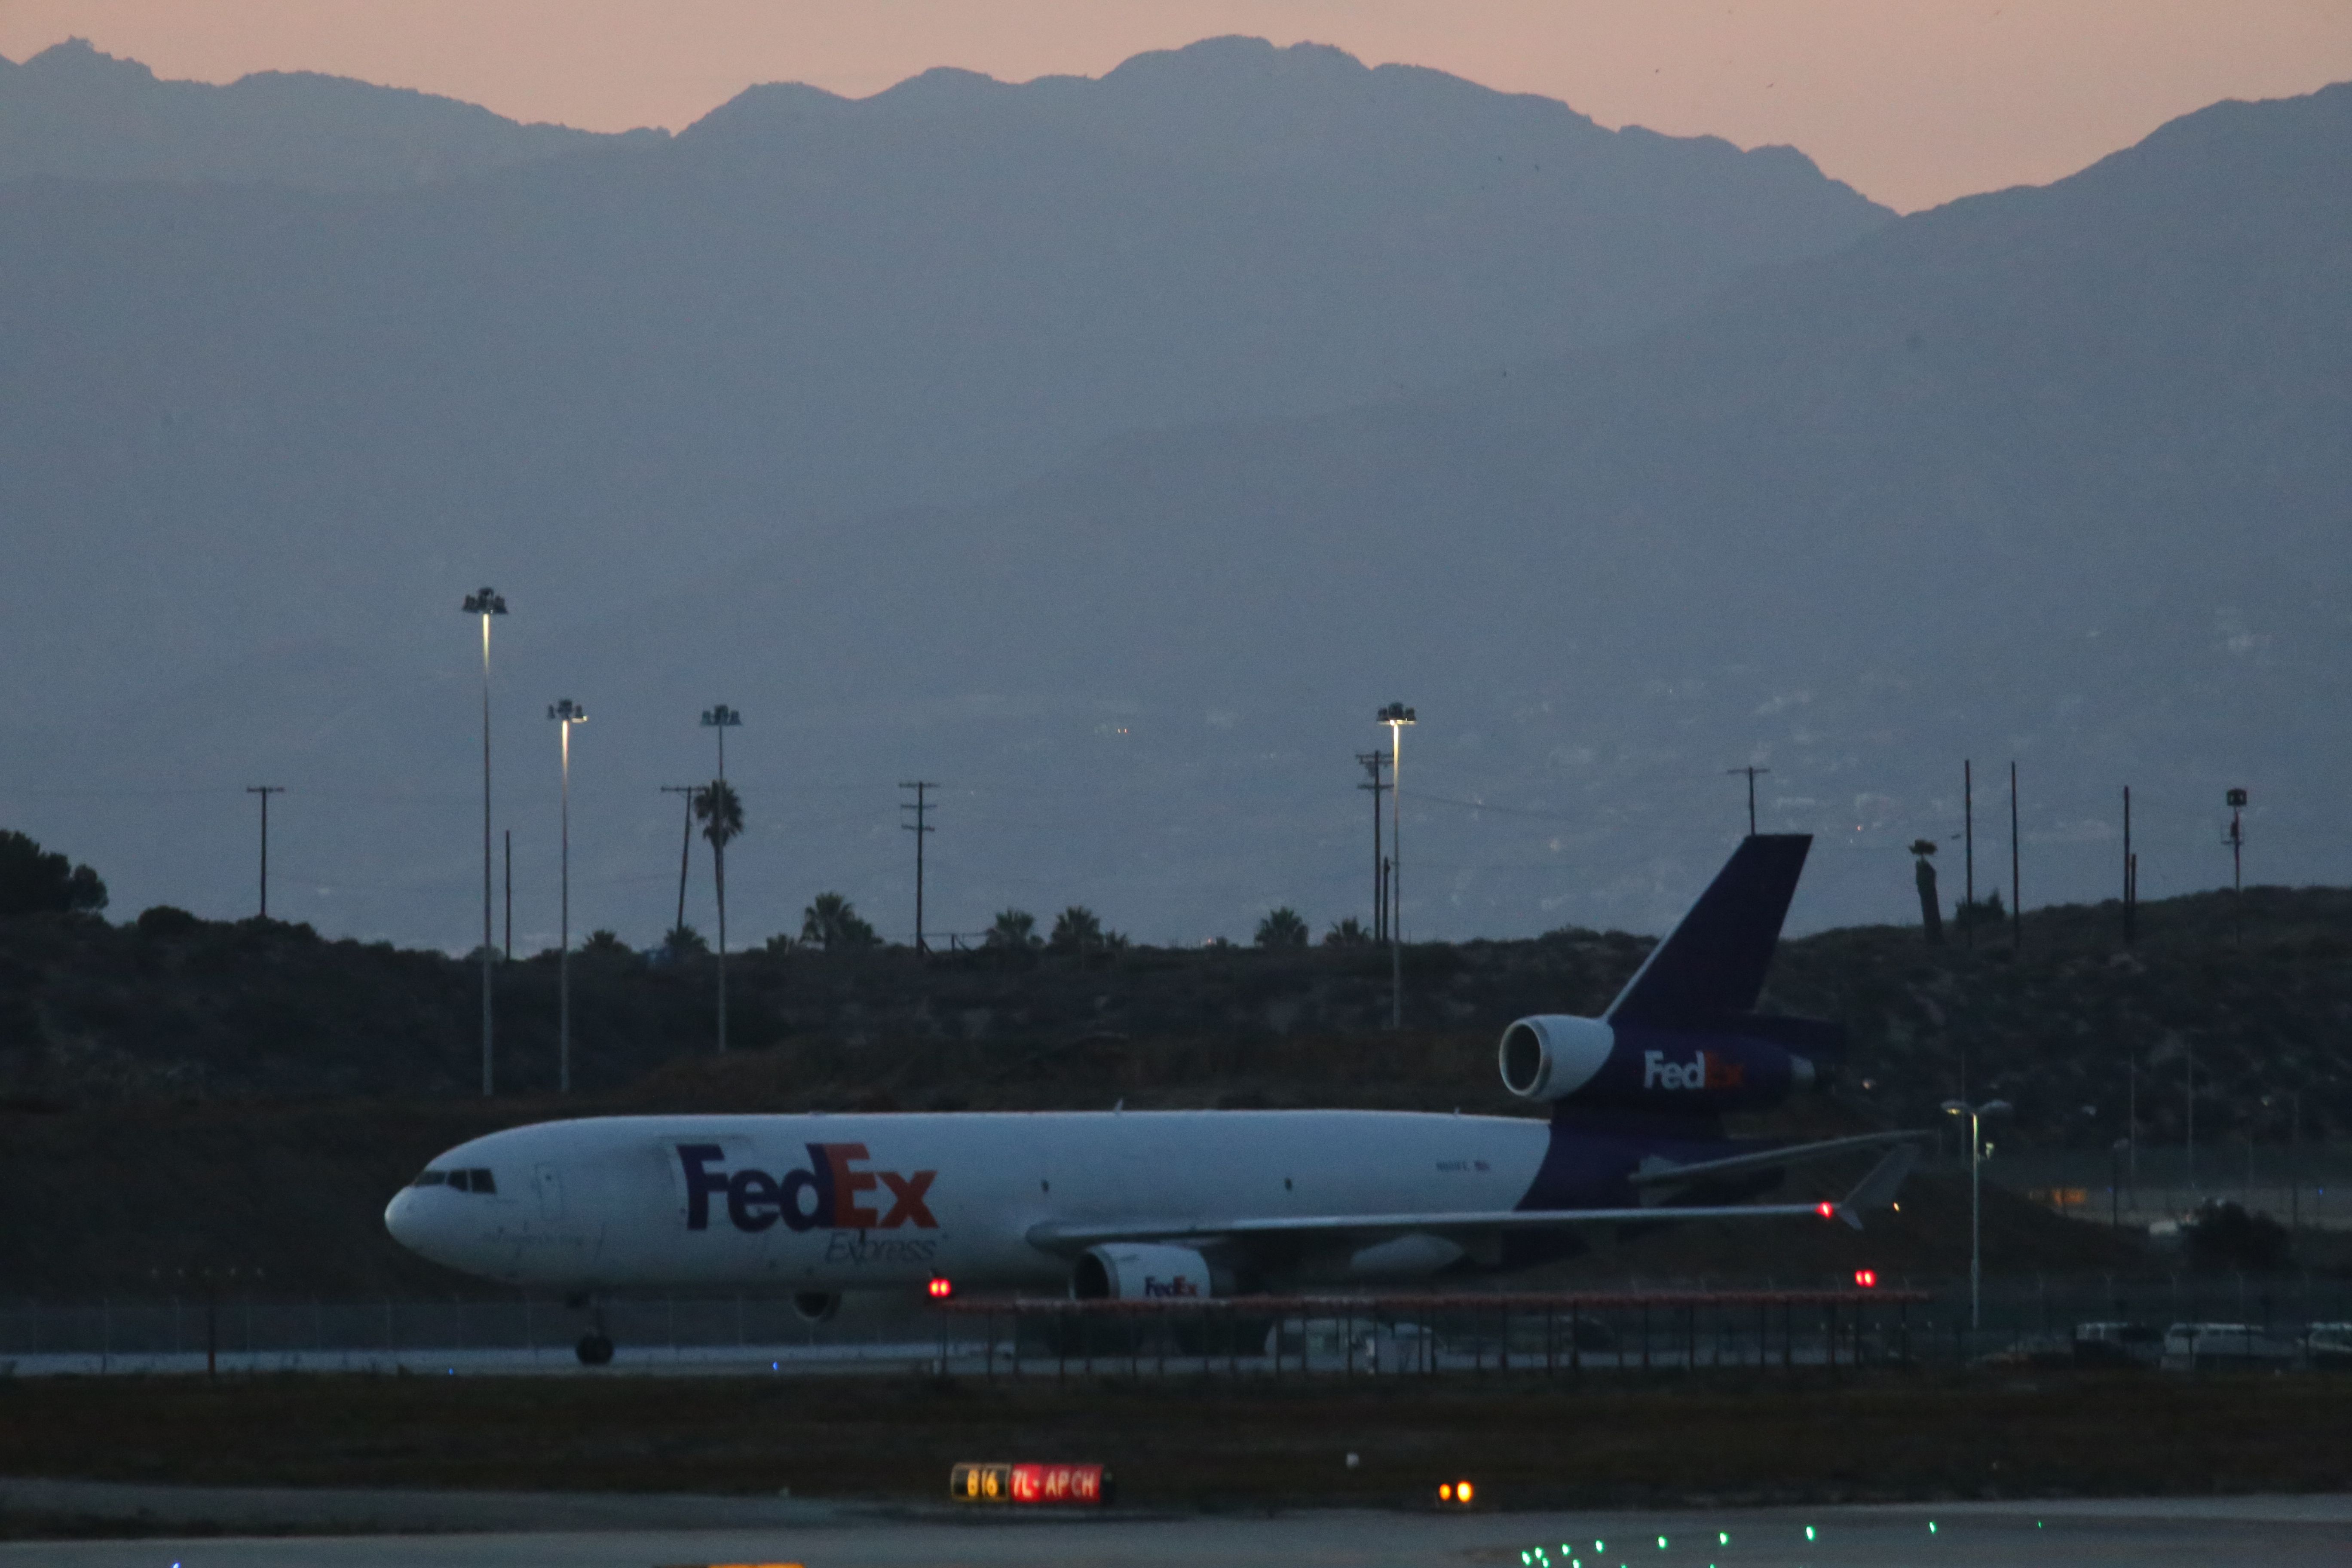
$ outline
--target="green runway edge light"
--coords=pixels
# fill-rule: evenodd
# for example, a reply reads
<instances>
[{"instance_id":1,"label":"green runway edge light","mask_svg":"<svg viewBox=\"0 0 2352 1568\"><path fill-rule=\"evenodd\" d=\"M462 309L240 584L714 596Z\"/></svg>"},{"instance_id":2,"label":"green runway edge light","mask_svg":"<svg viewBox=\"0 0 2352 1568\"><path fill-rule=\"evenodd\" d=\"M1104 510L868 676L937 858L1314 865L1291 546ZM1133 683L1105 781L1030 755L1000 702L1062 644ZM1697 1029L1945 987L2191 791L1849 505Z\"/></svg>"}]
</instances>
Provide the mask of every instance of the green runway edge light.
<instances>
[{"instance_id":1,"label":"green runway edge light","mask_svg":"<svg viewBox=\"0 0 2352 1568\"><path fill-rule=\"evenodd\" d=\"M1804 1528L1805 1539L1810 1542L1815 1541L1816 1537L1815 1527L1809 1525Z\"/></svg>"}]
</instances>

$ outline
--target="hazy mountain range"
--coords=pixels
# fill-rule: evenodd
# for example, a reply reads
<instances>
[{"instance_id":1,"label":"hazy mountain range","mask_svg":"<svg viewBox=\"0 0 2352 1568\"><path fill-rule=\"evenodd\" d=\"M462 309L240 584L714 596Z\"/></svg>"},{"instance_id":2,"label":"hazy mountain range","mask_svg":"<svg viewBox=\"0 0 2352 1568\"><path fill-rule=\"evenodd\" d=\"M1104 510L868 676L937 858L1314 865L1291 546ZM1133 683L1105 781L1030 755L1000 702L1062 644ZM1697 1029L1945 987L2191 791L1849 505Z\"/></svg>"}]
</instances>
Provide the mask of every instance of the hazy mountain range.
<instances>
[{"instance_id":1,"label":"hazy mountain range","mask_svg":"<svg viewBox=\"0 0 2352 1568\"><path fill-rule=\"evenodd\" d=\"M1979 888L2007 869L2003 763L2022 760L2028 902L2107 890L2120 785L2137 784L2148 896L2227 878L2214 809L2228 783L2256 790L2255 875L2281 881L2352 877L2327 805L2343 766L2352 349L2352 89L2192 115L2074 178L1893 220L1790 153L1600 130L1563 106L1317 50L1221 39L1080 80L1008 86L939 71L856 103L798 87L753 89L677 138L634 137L394 191L34 179L0 188L0 507L14 565L0 590L12 649L0 810L143 901L234 910L247 897L250 783L285 783L275 910L338 929L461 945L478 926L478 654L457 598L489 580L516 605L497 644L501 823L517 828L519 931L551 935L553 746L540 709L572 695L596 716L574 749L574 918L648 940L673 910L679 819L653 786L709 774L696 710L723 700L747 713L728 756L755 825L729 860L736 940L793 925L810 893L838 886L895 934L912 923L898 780L944 779L930 923L970 929L997 907L1086 901L1147 941L1235 934L1275 901L1324 922L1369 902L1369 798L1353 788L1379 701L1417 704L1405 754L1408 929L1446 936L1671 919L1741 825L1737 763L1759 763L1765 824L1826 833L1800 923L1906 913L1910 837L1958 833L1960 757L1979 759Z\"/></svg>"},{"instance_id":2,"label":"hazy mountain range","mask_svg":"<svg viewBox=\"0 0 2352 1568\"><path fill-rule=\"evenodd\" d=\"M257 72L226 86L157 79L147 66L100 53L85 41L73 39L19 64L0 58L0 181L46 175L70 179L237 182L267 182L317 190L383 190L475 174L620 140L556 125L523 125L459 100L309 72Z\"/></svg>"}]
</instances>

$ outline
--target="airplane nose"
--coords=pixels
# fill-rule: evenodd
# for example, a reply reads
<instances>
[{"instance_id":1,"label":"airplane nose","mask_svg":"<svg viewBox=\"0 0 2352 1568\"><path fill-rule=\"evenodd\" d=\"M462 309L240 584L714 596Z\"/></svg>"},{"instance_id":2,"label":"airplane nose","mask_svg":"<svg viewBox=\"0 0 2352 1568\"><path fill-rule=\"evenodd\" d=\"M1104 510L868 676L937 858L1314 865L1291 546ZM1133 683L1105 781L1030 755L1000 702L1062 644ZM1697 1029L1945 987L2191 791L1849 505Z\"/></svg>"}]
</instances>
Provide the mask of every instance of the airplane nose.
<instances>
[{"instance_id":1,"label":"airplane nose","mask_svg":"<svg viewBox=\"0 0 2352 1568\"><path fill-rule=\"evenodd\" d=\"M413 1251L420 1251L424 1230L418 1212L417 1195L415 1190L404 1188L387 1205L383 1216L386 1228L394 1240Z\"/></svg>"}]
</instances>

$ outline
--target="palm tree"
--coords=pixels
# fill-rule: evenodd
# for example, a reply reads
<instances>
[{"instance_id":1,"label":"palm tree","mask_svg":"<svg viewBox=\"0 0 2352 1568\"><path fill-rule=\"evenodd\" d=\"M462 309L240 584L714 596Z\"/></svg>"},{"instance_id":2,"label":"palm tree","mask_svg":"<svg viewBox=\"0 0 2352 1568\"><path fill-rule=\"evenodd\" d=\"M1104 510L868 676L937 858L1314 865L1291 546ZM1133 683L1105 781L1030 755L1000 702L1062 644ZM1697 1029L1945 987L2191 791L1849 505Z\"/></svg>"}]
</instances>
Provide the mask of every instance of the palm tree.
<instances>
[{"instance_id":1,"label":"palm tree","mask_svg":"<svg viewBox=\"0 0 2352 1568\"><path fill-rule=\"evenodd\" d=\"M1075 905L1067 908L1056 917L1048 940L1048 947L1056 952L1081 954L1105 946L1104 934L1098 918L1087 907Z\"/></svg>"},{"instance_id":2,"label":"palm tree","mask_svg":"<svg viewBox=\"0 0 2352 1568\"><path fill-rule=\"evenodd\" d=\"M1008 909L998 913L983 938L983 946L992 949L1026 951L1038 945L1039 940L1034 934L1035 917L1025 910Z\"/></svg>"},{"instance_id":3,"label":"palm tree","mask_svg":"<svg viewBox=\"0 0 2352 1568\"><path fill-rule=\"evenodd\" d=\"M727 1048L727 1005L725 964L727 935L724 869L724 851L727 844L744 830L744 814L740 795L726 780L719 779L701 788L693 798L696 817L704 824L703 834L713 848L714 874L719 917L718 978L718 1050L723 1054Z\"/></svg>"},{"instance_id":4,"label":"palm tree","mask_svg":"<svg viewBox=\"0 0 2352 1568\"><path fill-rule=\"evenodd\" d=\"M1322 940L1323 945L1332 947L1368 946L1371 941L1370 934L1358 919L1351 916L1336 922L1329 928Z\"/></svg>"},{"instance_id":5,"label":"palm tree","mask_svg":"<svg viewBox=\"0 0 2352 1568\"><path fill-rule=\"evenodd\" d=\"M1926 940L1930 944L1941 945L1943 938L1936 873L1931 858L1937 853L1937 846L1933 840L1919 838L1909 848L1916 858L1915 880L1921 907Z\"/></svg>"},{"instance_id":6,"label":"palm tree","mask_svg":"<svg viewBox=\"0 0 2352 1568\"><path fill-rule=\"evenodd\" d=\"M818 894L804 911L801 939L803 943L814 943L825 951L873 947L879 942L874 928L858 915L848 899L835 891Z\"/></svg>"},{"instance_id":7,"label":"palm tree","mask_svg":"<svg viewBox=\"0 0 2352 1568\"><path fill-rule=\"evenodd\" d=\"M1257 925L1254 939L1256 945L1265 949L1302 948L1307 945L1310 932L1306 921L1296 910L1286 905L1271 910Z\"/></svg>"}]
</instances>

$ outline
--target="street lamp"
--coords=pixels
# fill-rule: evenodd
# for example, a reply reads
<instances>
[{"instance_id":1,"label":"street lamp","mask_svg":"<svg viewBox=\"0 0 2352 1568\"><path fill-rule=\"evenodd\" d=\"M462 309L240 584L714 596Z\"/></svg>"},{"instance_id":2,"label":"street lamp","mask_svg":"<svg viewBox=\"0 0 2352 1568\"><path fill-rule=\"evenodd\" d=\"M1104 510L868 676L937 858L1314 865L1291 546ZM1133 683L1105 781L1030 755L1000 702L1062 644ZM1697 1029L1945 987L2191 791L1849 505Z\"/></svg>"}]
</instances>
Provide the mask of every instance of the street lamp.
<instances>
[{"instance_id":1,"label":"street lamp","mask_svg":"<svg viewBox=\"0 0 2352 1568\"><path fill-rule=\"evenodd\" d=\"M548 707L548 718L560 723L562 755L561 903L559 967L559 1062L560 1091L569 1093L571 1087L569 1038L568 836L569 780L569 739L572 726L587 721L587 714L568 697Z\"/></svg>"},{"instance_id":2,"label":"street lamp","mask_svg":"<svg viewBox=\"0 0 2352 1568\"><path fill-rule=\"evenodd\" d=\"M1983 1117L2010 1113L2012 1108L2007 1101L1996 1100L1975 1105L1959 1100L1947 1100L1940 1108L1948 1114L1967 1116L1970 1131L1971 1231L1970 1289L1971 1331L1980 1331L1981 1247L1980 1243L1980 1159L1983 1148L1979 1127Z\"/></svg>"},{"instance_id":3,"label":"street lamp","mask_svg":"<svg viewBox=\"0 0 2352 1568\"><path fill-rule=\"evenodd\" d=\"M508 614L507 602L492 588L487 585L463 600L462 612L481 617L484 808L483 826L482 1043L482 1091L486 1098L493 1093L493 1012L491 756L489 663L492 617Z\"/></svg>"},{"instance_id":4,"label":"street lamp","mask_svg":"<svg viewBox=\"0 0 2352 1568\"><path fill-rule=\"evenodd\" d=\"M1402 1029L1402 1014L1401 779L1401 730L1416 722L1415 710L1393 701L1377 713L1375 721L1388 725L1391 731L1391 801L1390 924L1392 966L1391 1029Z\"/></svg>"}]
</instances>

